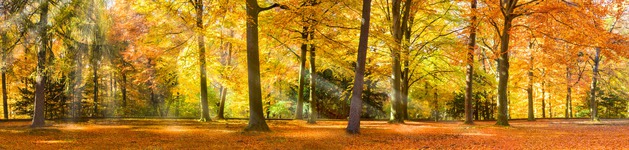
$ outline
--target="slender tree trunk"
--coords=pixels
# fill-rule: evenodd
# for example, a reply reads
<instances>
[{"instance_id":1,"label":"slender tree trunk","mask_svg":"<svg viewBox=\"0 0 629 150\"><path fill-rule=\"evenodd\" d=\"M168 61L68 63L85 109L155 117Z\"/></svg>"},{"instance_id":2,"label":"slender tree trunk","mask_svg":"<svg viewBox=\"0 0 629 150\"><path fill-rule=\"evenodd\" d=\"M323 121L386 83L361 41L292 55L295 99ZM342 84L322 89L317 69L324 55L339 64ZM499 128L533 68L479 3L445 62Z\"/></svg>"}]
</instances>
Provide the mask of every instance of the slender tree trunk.
<instances>
[{"instance_id":1,"label":"slender tree trunk","mask_svg":"<svg viewBox=\"0 0 629 150\"><path fill-rule=\"evenodd\" d=\"M220 119L225 119L224 113L227 90L227 87L222 86L221 88L220 99L218 115L219 120ZM231 65L232 53L231 47L231 43L227 43L228 54L226 66L230 66Z\"/></svg>"},{"instance_id":2,"label":"slender tree trunk","mask_svg":"<svg viewBox=\"0 0 629 150\"><path fill-rule=\"evenodd\" d=\"M7 59L7 55L8 50L6 42L8 37L4 31L1 32L3 33L0 33L2 37L2 48L0 48L1 51L2 49L2 62L0 65L2 65L0 69L1 73L2 83L2 97L3 109L4 119L8 119L9 118L8 113L8 97L6 83Z\"/></svg>"},{"instance_id":3,"label":"slender tree trunk","mask_svg":"<svg viewBox=\"0 0 629 150\"><path fill-rule=\"evenodd\" d=\"M356 71L355 69L354 87L352 93L350 108L350 112L348 124L346 131L351 134L358 134L360 129L360 117L362 113L362 97L364 82L364 76L366 60L366 56L368 45L368 41L370 18L371 4L371 0L363 0L361 31L359 41L359 45L358 49Z\"/></svg>"},{"instance_id":4,"label":"slender tree trunk","mask_svg":"<svg viewBox=\"0 0 629 150\"><path fill-rule=\"evenodd\" d=\"M122 76L121 92L122 94L122 107L125 108L126 108L127 104L127 92L126 88L127 80L127 76L125 71L123 71Z\"/></svg>"},{"instance_id":5,"label":"slender tree trunk","mask_svg":"<svg viewBox=\"0 0 629 150\"><path fill-rule=\"evenodd\" d=\"M34 105L35 109L34 110L34 114L32 122L31 127L43 127L45 124L45 118L44 114L45 104L44 90L46 81L45 80L45 68L46 58L47 44L49 39L47 34L48 28L47 26L48 22L48 10L49 5L47 0L42 0L40 8L40 20L38 25L39 27L40 43L37 58L38 56L37 68L36 83L35 100Z\"/></svg>"},{"instance_id":6,"label":"slender tree trunk","mask_svg":"<svg viewBox=\"0 0 629 150\"><path fill-rule=\"evenodd\" d=\"M6 78L5 67L4 69L3 67L1 76L2 80L2 93L3 109L4 119L9 119L8 116L8 99L7 95ZM6 58L2 60L5 61L6 61Z\"/></svg>"},{"instance_id":7,"label":"slender tree trunk","mask_svg":"<svg viewBox=\"0 0 629 150\"><path fill-rule=\"evenodd\" d=\"M533 61L532 44L532 42L529 48L531 51L529 59L529 64L530 66L528 72L528 83L527 87L528 105L528 121L534 121L535 119L534 113L533 90L533 68L534 66Z\"/></svg>"},{"instance_id":8,"label":"slender tree trunk","mask_svg":"<svg viewBox=\"0 0 629 150\"><path fill-rule=\"evenodd\" d=\"M268 8L260 8L256 0L246 0L246 9L248 18L247 21L247 55L248 77L249 99L250 114L249 119L249 123L245 130L246 131L270 131L268 126L265 121L263 113L262 102L261 90L260 75L259 53L258 38L258 13Z\"/></svg>"},{"instance_id":9,"label":"slender tree trunk","mask_svg":"<svg viewBox=\"0 0 629 150\"><path fill-rule=\"evenodd\" d=\"M196 14L196 25L199 30L197 33L197 39L199 52L200 74L201 79L200 80L200 84L201 102L202 112L200 121L204 122L207 121L211 121L209 113L210 112L208 102L207 75L206 68L205 51L205 47L204 40L205 38L202 32L204 31L203 18L203 0L196 0L195 4Z\"/></svg>"},{"instance_id":10,"label":"slender tree trunk","mask_svg":"<svg viewBox=\"0 0 629 150\"><path fill-rule=\"evenodd\" d=\"M510 33L509 33L511 26L512 18L508 16L505 16L501 38L501 43L500 56L498 60L499 81L498 86L498 112L497 121L496 125L509 126L508 120L509 118L508 113L508 99L507 88L508 84L509 72L509 47Z\"/></svg>"},{"instance_id":11,"label":"slender tree trunk","mask_svg":"<svg viewBox=\"0 0 629 150\"><path fill-rule=\"evenodd\" d=\"M99 111L98 107L99 107L99 88L98 78L99 80L98 71L98 63L96 54L97 48L93 48L92 57L92 67L93 79L92 81L94 85L93 88L93 104L94 102L92 118L98 116Z\"/></svg>"},{"instance_id":12,"label":"slender tree trunk","mask_svg":"<svg viewBox=\"0 0 629 150\"><path fill-rule=\"evenodd\" d=\"M475 13L472 17L470 21L470 33L469 40L467 57L466 84L466 91L464 103L465 103L465 124L473 124L472 112L473 90L473 76L474 72L473 70L474 56L474 52L476 40L476 16ZM477 4L477 0L471 0L471 8L473 12L474 14L475 12Z\"/></svg>"},{"instance_id":13,"label":"slender tree trunk","mask_svg":"<svg viewBox=\"0 0 629 150\"><path fill-rule=\"evenodd\" d=\"M552 107L553 109L552 105L552 101L549 101L552 99L552 95L549 95L548 107L549 109L549 118L553 118L553 114Z\"/></svg>"},{"instance_id":14,"label":"slender tree trunk","mask_svg":"<svg viewBox=\"0 0 629 150\"><path fill-rule=\"evenodd\" d=\"M224 114L225 101L226 97L227 89L226 87L221 87L220 94L220 100L218 114L218 119L225 119Z\"/></svg>"},{"instance_id":15,"label":"slender tree trunk","mask_svg":"<svg viewBox=\"0 0 629 150\"><path fill-rule=\"evenodd\" d=\"M75 72L73 90L73 101L74 107L72 110L74 119L81 118L82 116L82 102L81 104L83 97L83 67L83 53L87 47L83 46L78 47L83 49L77 50L77 52L75 58Z\"/></svg>"},{"instance_id":16,"label":"slender tree trunk","mask_svg":"<svg viewBox=\"0 0 629 150\"><path fill-rule=\"evenodd\" d=\"M296 118L294 119L303 119L303 110L304 94L304 90L306 77L306 61L307 49L307 45L304 41L301 46L300 65L299 83L298 94L298 98L296 110L295 115L296 113ZM307 42L308 34L308 27L304 25L302 33L302 39Z\"/></svg>"},{"instance_id":17,"label":"slender tree trunk","mask_svg":"<svg viewBox=\"0 0 629 150\"><path fill-rule=\"evenodd\" d=\"M314 44L310 44L309 50L310 54L310 83L310 113L308 121L309 124L315 124L319 114L317 109L318 103L317 95L316 90L316 85L318 77L317 76L315 59L316 57L315 52L315 48ZM309 36L310 40L314 40L314 32L309 32Z\"/></svg>"},{"instance_id":18,"label":"slender tree trunk","mask_svg":"<svg viewBox=\"0 0 629 150\"><path fill-rule=\"evenodd\" d=\"M541 87L542 89L541 88L542 92L542 103L541 107L542 113L542 118L546 118L546 111L545 96L546 92L545 94L545 81L542 81Z\"/></svg>"},{"instance_id":19,"label":"slender tree trunk","mask_svg":"<svg viewBox=\"0 0 629 150\"><path fill-rule=\"evenodd\" d=\"M565 118L570 118L571 110L571 99L572 89L569 85L567 88L566 101L566 107Z\"/></svg>"},{"instance_id":20,"label":"slender tree trunk","mask_svg":"<svg viewBox=\"0 0 629 150\"><path fill-rule=\"evenodd\" d=\"M600 119L598 115L598 111L596 97L597 83L599 76L598 70L600 61L600 53L601 49L600 48L596 48L596 53L594 59L593 74L591 86L590 97L590 102L591 120L599 123Z\"/></svg>"}]
</instances>

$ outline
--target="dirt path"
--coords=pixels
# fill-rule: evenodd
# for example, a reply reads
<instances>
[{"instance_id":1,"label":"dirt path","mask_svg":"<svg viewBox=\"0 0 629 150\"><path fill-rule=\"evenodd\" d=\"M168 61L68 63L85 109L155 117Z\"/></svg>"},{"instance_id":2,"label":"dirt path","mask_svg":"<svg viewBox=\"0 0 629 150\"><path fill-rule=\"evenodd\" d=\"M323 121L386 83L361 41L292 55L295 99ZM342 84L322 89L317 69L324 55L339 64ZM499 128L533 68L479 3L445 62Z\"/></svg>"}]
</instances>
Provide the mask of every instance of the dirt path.
<instances>
[{"instance_id":1,"label":"dirt path","mask_svg":"<svg viewBox=\"0 0 629 150\"><path fill-rule=\"evenodd\" d=\"M247 121L225 121L202 123L190 120L94 120L82 123L70 123L56 122L53 126L40 129L29 129L29 121L7 122L0 122L0 149L109 149L113 148L128 149L629 149L629 120L605 120L600 124L590 124L585 120L539 120L534 122L520 121L511 121L512 127L503 127L493 126L493 122L478 122L473 126L464 125L460 122L409 122L403 125L392 125L382 121L368 121L362 122L361 135L354 136L345 134L344 129L347 122L337 121L321 121L316 125L309 125L302 121L268 121L273 132L267 133L242 133Z\"/></svg>"}]
</instances>

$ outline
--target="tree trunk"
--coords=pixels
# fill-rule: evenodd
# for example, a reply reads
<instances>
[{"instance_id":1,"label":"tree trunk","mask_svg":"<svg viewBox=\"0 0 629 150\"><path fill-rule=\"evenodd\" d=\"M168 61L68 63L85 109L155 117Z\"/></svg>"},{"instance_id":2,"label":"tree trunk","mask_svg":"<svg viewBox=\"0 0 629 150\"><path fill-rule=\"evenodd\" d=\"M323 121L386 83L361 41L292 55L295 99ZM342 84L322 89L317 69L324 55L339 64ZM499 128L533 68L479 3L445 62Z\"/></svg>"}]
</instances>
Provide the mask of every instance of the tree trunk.
<instances>
[{"instance_id":1,"label":"tree trunk","mask_svg":"<svg viewBox=\"0 0 629 150\"><path fill-rule=\"evenodd\" d=\"M204 40L205 38L202 32L204 30L203 21L203 0L196 0L195 4L196 14L196 25L199 30L197 33L197 39L199 52L200 74L201 79L200 80L200 84L201 102L202 112L200 121L204 122L207 121L211 121L209 113L208 97L207 80L206 64L205 55L205 47Z\"/></svg>"},{"instance_id":2,"label":"tree trunk","mask_svg":"<svg viewBox=\"0 0 629 150\"><path fill-rule=\"evenodd\" d=\"M352 93L349 118L348 125L346 131L351 134L358 134L360 129L360 119L362 112L362 97L364 82L364 76L366 61L366 56L368 45L368 41L370 18L371 4L371 0L363 0L363 5L361 30L360 34L358 51L357 58L357 63L355 73L354 83L354 87Z\"/></svg>"},{"instance_id":3,"label":"tree trunk","mask_svg":"<svg viewBox=\"0 0 629 150\"><path fill-rule=\"evenodd\" d=\"M99 97L98 92L99 90L98 85L99 87L98 80L99 79L98 72L98 63L96 54L95 54L98 48L95 47L97 47L96 45L93 49L92 56L92 64L93 80L92 80L94 85L93 88L93 104L94 102L93 111L92 117L96 117L99 111L98 107L99 103Z\"/></svg>"},{"instance_id":4,"label":"tree trunk","mask_svg":"<svg viewBox=\"0 0 629 150\"><path fill-rule=\"evenodd\" d=\"M1 51L2 49L2 62L0 67L2 83L2 97L3 109L4 119L8 119L9 118L8 113L8 100L6 82L7 60L8 50L7 46L7 42L6 42L8 37L4 31L1 32L3 33L0 33L2 37L2 48L0 48Z\"/></svg>"},{"instance_id":5,"label":"tree trunk","mask_svg":"<svg viewBox=\"0 0 629 150\"><path fill-rule=\"evenodd\" d=\"M40 43L37 56L38 57L37 68L36 83L35 100L34 105L35 109L34 110L34 114L32 122L31 127L43 127L45 124L45 118L44 114L45 104L44 90L46 81L45 80L45 66L46 58L47 44L49 39L47 34L48 28L47 26L48 22L48 9L49 5L47 0L42 0L40 8L40 18L39 25Z\"/></svg>"},{"instance_id":6,"label":"tree trunk","mask_svg":"<svg viewBox=\"0 0 629 150\"><path fill-rule=\"evenodd\" d=\"M122 76L121 92L122 94L122 107L125 108L126 108L127 104L127 92L126 88L127 80L127 76L125 71L123 71Z\"/></svg>"},{"instance_id":7,"label":"tree trunk","mask_svg":"<svg viewBox=\"0 0 629 150\"><path fill-rule=\"evenodd\" d=\"M2 80L2 95L3 109L4 119L9 119L8 116L8 99L7 95L6 78L6 72L4 67L2 70L1 76ZM5 61L6 61L6 58L2 60Z\"/></svg>"},{"instance_id":8,"label":"tree trunk","mask_svg":"<svg viewBox=\"0 0 629 150\"><path fill-rule=\"evenodd\" d=\"M83 53L87 47L83 46L79 46L80 49L76 51L75 58L75 72L73 90L73 102L74 106L72 110L73 117L74 119L81 118L82 116L82 111L83 87L83 57Z\"/></svg>"},{"instance_id":9,"label":"tree trunk","mask_svg":"<svg viewBox=\"0 0 629 150\"><path fill-rule=\"evenodd\" d=\"M401 71L400 56L402 35L403 33L401 29L401 14L400 10L401 0L393 0L392 7L393 25L391 29L392 29L392 36L394 37L395 43L391 50L391 54L392 60L391 64L392 70L392 77L393 75L392 81L391 108L390 120L389 123L404 123L403 117L403 113L401 107L401 82L400 84L401 78Z\"/></svg>"},{"instance_id":10,"label":"tree trunk","mask_svg":"<svg viewBox=\"0 0 629 150\"><path fill-rule=\"evenodd\" d=\"M401 88L400 86L401 94L401 102L402 120L408 119L408 94L410 86L409 79L410 74L409 70L410 60L410 56L409 58L411 47L410 48L411 40L411 35L412 21L410 13L411 4L412 0L406 0L405 3L403 12L401 28L402 34L404 41L402 45L404 46L404 50L401 55L402 59L403 68L401 71Z\"/></svg>"},{"instance_id":11,"label":"tree trunk","mask_svg":"<svg viewBox=\"0 0 629 150\"><path fill-rule=\"evenodd\" d=\"M315 60L316 57L315 52L315 48L314 44L309 44L310 46L310 51L309 49L310 55L310 84L310 113L308 121L309 124L315 124L319 114L317 108L318 102L316 90L316 85L318 77L317 76ZM310 40L314 39L314 32L309 31L309 36Z\"/></svg>"},{"instance_id":12,"label":"tree trunk","mask_svg":"<svg viewBox=\"0 0 629 150\"><path fill-rule=\"evenodd\" d=\"M472 112L473 90L473 73L474 53L476 38L476 15L474 14L471 19L470 24L470 32L467 57L468 55L467 61L466 76L465 101L464 99L465 111L465 124L473 124ZM477 4L477 0L471 0L471 8L473 12L475 12Z\"/></svg>"},{"instance_id":13,"label":"tree trunk","mask_svg":"<svg viewBox=\"0 0 629 150\"><path fill-rule=\"evenodd\" d=\"M509 74L509 43L510 37L509 33L511 26L512 18L509 16L505 16L501 38L501 43L500 56L498 60L499 81L498 86L498 102L497 104L498 108L498 112L497 121L496 125L509 126L508 119L508 99L507 90Z\"/></svg>"},{"instance_id":14,"label":"tree trunk","mask_svg":"<svg viewBox=\"0 0 629 150\"><path fill-rule=\"evenodd\" d=\"M546 118L546 113L545 108L546 110L545 97L545 81L542 81L541 87L542 89L541 88L542 92L542 103L541 107L542 113L542 118Z\"/></svg>"},{"instance_id":15,"label":"tree trunk","mask_svg":"<svg viewBox=\"0 0 629 150\"><path fill-rule=\"evenodd\" d=\"M246 27L247 39L247 55L248 77L249 101L250 113L248 126L245 129L245 131L270 131L268 126L265 121L263 113L262 102L261 90L260 75L259 53L258 38L258 15L260 11L262 11L256 0L246 0L246 9L248 18L246 22L247 28Z\"/></svg>"},{"instance_id":16,"label":"tree trunk","mask_svg":"<svg viewBox=\"0 0 629 150\"><path fill-rule=\"evenodd\" d=\"M598 71L600 60L600 53L601 49L600 48L596 48L596 53L594 59L593 74L591 86L590 97L590 102L591 120L599 123L600 119L598 115L598 111L596 98L597 82L599 75Z\"/></svg>"},{"instance_id":17,"label":"tree trunk","mask_svg":"<svg viewBox=\"0 0 629 150\"><path fill-rule=\"evenodd\" d=\"M301 46L300 65L299 83L298 94L298 99L297 103L296 112L295 111L296 116L295 119L303 119L303 108L304 94L304 90L306 77L306 61L307 49L307 45L304 41ZM308 27L304 25L302 33L302 40L307 41L308 35Z\"/></svg>"},{"instance_id":18,"label":"tree trunk","mask_svg":"<svg viewBox=\"0 0 629 150\"><path fill-rule=\"evenodd\" d=\"M225 119L224 113L227 90L227 87L223 86L221 88L220 99L218 115L219 120L220 119ZM232 53L232 46L230 42L227 43L228 55L226 65L226 66L230 66L231 65ZM233 32L232 30L231 37L233 37Z\"/></svg>"},{"instance_id":19,"label":"tree trunk","mask_svg":"<svg viewBox=\"0 0 629 150\"><path fill-rule=\"evenodd\" d=\"M572 89L569 85L567 88L566 99L566 105L565 118L571 118L571 99Z\"/></svg>"},{"instance_id":20,"label":"tree trunk","mask_svg":"<svg viewBox=\"0 0 629 150\"><path fill-rule=\"evenodd\" d=\"M226 101L227 88L225 87L221 87L220 94L220 99L218 115L218 119L225 119L224 115L225 99Z\"/></svg>"},{"instance_id":21,"label":"tree trunk","mask_svg":"<svg viewBox=\"0 0 629 150\"><path fill-rule=\"evenodd\" d=\"M534 121L535 119L534 113L533 92L533 68L534 66L533 61L532 44L532 42L528 50L531 50L529 61L529 65L530 65L528 72L528 83L527 87L528 105L528 121Z\"/></svg>"}]
</instances>

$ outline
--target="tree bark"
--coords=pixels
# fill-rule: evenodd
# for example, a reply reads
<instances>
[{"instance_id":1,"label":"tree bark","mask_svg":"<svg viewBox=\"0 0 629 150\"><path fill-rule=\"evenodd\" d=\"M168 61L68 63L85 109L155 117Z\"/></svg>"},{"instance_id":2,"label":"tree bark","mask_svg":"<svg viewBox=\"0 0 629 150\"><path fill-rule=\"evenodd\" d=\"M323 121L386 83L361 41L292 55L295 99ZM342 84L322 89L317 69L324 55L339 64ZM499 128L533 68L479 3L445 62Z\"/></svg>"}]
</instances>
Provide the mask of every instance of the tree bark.
<instances>
[{"instance_id":1,"label":"tree bark","mask_svg":"<svg viewBox=\"0 0 629 150\"><path fill-rule=\"evenodd\" d=\"M309 44L310 60L310 89L310 111L309 118L307 122L310 124L315 124L319 114L317 108L318 102L316 90L316 85L318 77L317 76L315 59L316 57L315 52L315 48L314 44ZM309 40L315 39L314 38L314 32L310 31L309 32Z\"/></svg>"},{"instance_id":2,"label":"tree bark","mask_svg":"<svg viewBox=\"0 0 629 150\"><path fill-rule=\"evenodd\" d=\"M302 40L304 40L304 44L303 42L301 46L300 65L299 83L298 92L298 99L297 103L296 112L295 111L296 116L295 119L303 119L303 108L304 94L304 90L306 77L306 61L307 49L307 45L305 42L308 38L308 27L304 25L302 33Z\"/></svg>"},{"instance_id":3,"label":"tree bark","mask_svg":"<svg viewBox=\"0 0 629 150\"><path fill-rule=\"evenodd\" d=\"M220 100L218 114L218 119L225 119L224 114L225 101L227 92L227 88L223 86L220 89Z\"/></svg>"},{"instance_id":4,"label":"tree bark","mask_svg":"<svg viewBox=\"0 0 629 150\"><path fill-rule=\"evenodd\" d=\"M366 56L368 45L369 28L370 22L371 0L363 0L363 5L361 30L359 40L359 45L358 49L356 69L355 71L354 86L352 93L349 118L348 125L346 131L351 134L358 134L360 129L360 117L362 113L362 97L364 82L364 76L366 61Z\"/></svg>"},{"instance_id":5,"label":"tree bark","mask_svg":"<svg viewBox=\"0 0 629 150\"><path fill-rule=\"evenodd\" d=\"M0 48L1 51L2 49L2 62L0 65L2 65L0 69L1 73L2 83L2 97L3 109L4 119L8 119L9 118L8 104L8 96L6 84L7 59L8 52L7 39L8 38L5 32L3 30L2 33L0 33L2 37L2 48Z\"/></svg>"},{"instance_id":6,"label":"tree bark","mask_svg":"<svg viewBox=\"0 0 629 150\"><path fill-rule=\"evenodd\" d=\"M401 14L400 10L401 0L393 0L392 7L392 18L393 26L391 27L392 31L392 35L395 41L394 45L391 49L391 53L392 77L391 110L390 119L389 123L404 123L403 117L403 113L401 107L401 82L400 84L401 78L401 69L400 56L402 35L401 24Z\"/></svg>"},{"instance_id":7,"label":"tree bark","mask_svg":"<svg viewBox=\"0 0 629 150\"><path fill-rule=\"evenodd\" d=\"M411 5L412 0L406 0L405 3L404 8L401 28L404 40L404 49L402 57L403 57L403 62L402 60L403 68L401 74L401 99L402 119L408 119L408 97L410 85L409 78L410 80L410 72L409 68L410 62L410 56L409 58L411 47L411 29L413 24L412 17L410 13Z\"/></svg>"},{"instance_id":8,"label":"tree bark","mask_svg":"<svg viewBox=\"0 0 629 150\"><path fill-rule=\"evenodd\" d=\"M473 70L474 56L474 52L476 40L476 17L475 12L477 5L477 0L471 0L471 8L474 14L473 15L470 21L470 32L467 57L468 56L467 60L466 81L465 98L464 102L465 107L464 109L465 115L465 119L464 123L467 124L474 124L472 115L473 87L473 76L474 72Z\"/></svg>"},{"instance_id":9,"label":"tree bark","mask_svg":"<svg viewBox=\"0 0 629 150\"><path fill-rule=\"evenodd\" d=\"M590 102L591 120L599 123L600 119L598 115L598 111L596 97L597 79L598 81L599 75L598 71L600 60L600 53L601 49L600 48L596 48L596 53L594 59L593 74L591 86L590 97Z\"/></svg>"},{"instance_id":10,"label":"tree bark","mask_svg":"<svg viewBox=\"0 0 629 150\"><path fill-rule=\"evenodd\" d=\"M74 119L81 118L82 116L82 102L81 104L83 97L83 75L82 77L83 71L83 55L84 49L80 49L79 51L78 49L75 55L75 72L73 90L73 102L74 106L72 110L73 117ZM88 48L83 46L79 46L79 48Z\"/></svg>"},{"instance_id":11,"label":"tree bark","mask_svg":"<svg viewBox=\"0 0 629 150\"><path fill-rule=\"evenodd\" d=\"M223 86L221 86L220 101L219 105L218 118L221 119L225 119L224 113L227 90L227 87ZM226 63L226 66L230 66L231 65L232 53L232 46L230 42L227 43L228 55ZM233 37L233 30L231 36Z\"/></svg>"},{"instance_id":12,"label":"tree bark","mask_svg":"<svg viewBox=\"0 0 629 150\"><path fill-rule=\"evenodd\" d=\"M500 56L498 60L499 81L498 86L498 112L497 121L496 125L509 126L508 119L508 99L507 88L508 84L509 72L509 44L510 36L509 31L511 27L512 17L511 19L511 15L505 16L501 38L501 43Z\"/></svg>"},{"instance_id":13,"label":"tree bark","mask_svg":"<svg viewBox=\"0 0 629 150\"><path fill-rule=\"evenodd\" d=\"M47 0L41 0L40 13L40 20L38 25L40 30L39 31L40 40L38 52L37 56L38 58L37 65L36 86L34 108L34 114L32 122L31 127L43 127L45 124L45 118L44 114L45 104L44 90L46 81L44 76L45 72L46 54L47 49L48 37L47 33L48 29L47 25L48 23L48 13L49 5Z\"/></svg>"},{"instance_id":14,"label":"tree bark","mask_svg":"<svg viewBox=\"0 0 629 150\"><path fill-rule=\"evenodd\" d=\"M533 70L534 68L533 59L534 61L532 49L533 44L531 42L529 49L531 52L529 58L529 62L528 79L527 91L528 101L528 121L534 121L535 119L534 113L533 92Z\"/></svg>"},{"instance_id":15,"label":"tree bark","mask_svg":"<svg viewBox=\"0 0 629 150\"><path fill-rule=\"evenodd\" d=\"M545 108L546 110L545 93L546 95L545 90L545 81L542 81L541 86L542 90L541 88L542 92L542 103L541 107L542 113L542 118L546 118L546 112Z\"/></svg>"},{"instance_id":16,"label":"tree bark","mask_svg":"<svg viewBox=\"0 0 629 150\"><path fill-rule=\"evenodd\" d=\"M246 31L247 35L247 55L248 77L249 99L250 114L248 126L245 129L245 131L270 131L268 126L265 121L263 112L262 103L261 89L260 76L259 51L258 40L258 16L261 11L270 9L270 8L279 6L277 4L270 7L264 8L260 8L256 0L246 0L246 9L248 18Z\"/></svg>"},{"instance_id":17,"label":"tree bark","mask_svg":"<svg viewBox=\"0 0 629 150\"><path fill-rule=\"evenodd\" d=\"M122 107L125 108L126 108L127 104L127 89L126 91L127 78L126 71L123 71L122 76L122 84L120 84L121 88L122 98Z\"/></svg>"},{"instance_id":18,"label":"tree bark","mask_svg":"<svg viewBox=\"0 0 629 150\"><path fill-rule=\"evenodd\" d=\"M99 80L98 71L98 62L96 54L98 50L98 46L94 46L92 49L92 63L91 61L92 67L93 79L92 81L94 85L93 88L93 104L94 102L93 111L92 117L96 117L99 111L98 107L99 101L99 96L98 94L99 90L98 85L99 87L98 78Z\"/></svg>"},{"instance_id":19,"label":"tree bark","mask_svg":"<svg viewBox=\"0 0 629 150\"><path fill-rule=\"evenodd\" d=\"M205 38L203 34L204 27L203 22L203 0L196 0L195 4L196 14L196 25L199 30L197 33L197 39L199 52L200 74L201 79L200 80L200 84L201 102L202 112L200 121L205 122L211 120L209 113L210 112L208 102L207 74L206 70L205 49Z\"/></svg>"}]
</instances>

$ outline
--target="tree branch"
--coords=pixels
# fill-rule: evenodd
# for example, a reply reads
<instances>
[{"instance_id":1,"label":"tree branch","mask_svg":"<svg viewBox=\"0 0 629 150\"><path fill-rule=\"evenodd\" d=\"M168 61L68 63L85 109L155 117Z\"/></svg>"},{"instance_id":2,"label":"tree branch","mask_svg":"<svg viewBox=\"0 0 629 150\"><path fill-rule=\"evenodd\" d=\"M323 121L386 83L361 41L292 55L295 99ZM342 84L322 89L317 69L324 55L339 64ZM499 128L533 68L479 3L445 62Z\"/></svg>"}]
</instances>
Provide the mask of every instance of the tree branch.
<instances>
[{"instance_id":1,"label":"tree branch","mask_svg":"<svg viewBox=\"0 0 629 150\"><path fill-rule=\"evenodd\" d=\"M260 12L272 9L276 7L280 7L282 9L289 9L288 6L279 4L278 3L274 3L274 4L268 7L266 7L260 8L259 12Z\"/></svg>"}]
</instances>

